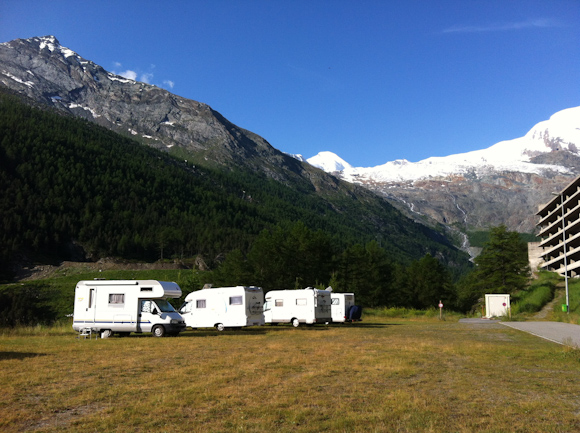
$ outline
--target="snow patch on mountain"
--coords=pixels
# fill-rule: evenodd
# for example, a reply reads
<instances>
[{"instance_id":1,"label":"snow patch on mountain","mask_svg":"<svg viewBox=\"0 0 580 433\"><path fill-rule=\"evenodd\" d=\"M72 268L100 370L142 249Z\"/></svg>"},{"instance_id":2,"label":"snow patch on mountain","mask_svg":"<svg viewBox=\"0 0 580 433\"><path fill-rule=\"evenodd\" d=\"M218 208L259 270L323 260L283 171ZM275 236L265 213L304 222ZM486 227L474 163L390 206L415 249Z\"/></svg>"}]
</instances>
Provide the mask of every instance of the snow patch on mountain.
<instances>
[{"instance_id":1,"label":"snow patch on mountain","mask_svg":"<svg viewBox=\"0 0 580 433\"><path fill-rule=\"evenodd\" d=\"M320 168L327 172L341 172L341 178L351 182L363 182L369 180L381 182L405 182L423 179L444 177L452 175L477 175L500 171L508 171L540 174L548 171L569 174L571 170L562 166L531 163L531 159L538 155L558 150L564 150L577 154L580 147L580 106L556 112L549 120L538 123L523 137L499 142L486 149L441 157L432 157L413 163L403 159L392 161L373 167L353 167L333 152L322 152L307 160L310 164Z\"/></svg>"},{"instance_id":2,"label":"snow patch on mountain","mask_svg":"<svg viewBox=\"0 0 580 433\"><path fill-rule=\"evenodd\" d=\"M312 157L307 159L307 162L314 166L322 169L327 172L331 172L342 171L353 168L351 165L335 154L331 152L327 151L323 151Z\"/></svg>"}]
</instances>

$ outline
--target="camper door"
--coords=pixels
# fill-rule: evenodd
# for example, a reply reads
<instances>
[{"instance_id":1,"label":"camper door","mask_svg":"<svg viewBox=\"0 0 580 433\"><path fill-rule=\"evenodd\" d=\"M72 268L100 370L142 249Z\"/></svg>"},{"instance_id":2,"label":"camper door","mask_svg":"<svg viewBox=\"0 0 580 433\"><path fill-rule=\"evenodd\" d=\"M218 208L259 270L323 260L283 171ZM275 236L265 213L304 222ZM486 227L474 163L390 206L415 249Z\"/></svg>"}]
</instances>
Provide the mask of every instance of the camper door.
<instances>
[{"instance_id":1,"label":"camper door","mask_svg":"<svg viewBox=\"0 0 580 433\"><path fill-rule=\"evenodd\" d=\"M75 306L76 309L74 317L75 322L82 322L88 324L94 324L95 320L96 308L96 288L87 288L81 291L77 289L76 302L77 304Z\"/></svg>"},{"instance_id":2,"label":"camper door","mask_svg":"<svg viewBox=\"0 0 580 433\"><path fill-rule=\"evenodd\" d=\"M137 324L137 332L151 332L151 329L154 323L158 322L157 314L158 316L159 311L154 301L145 299L139 299L139 308Z\"/></svg>"}]
</instances>

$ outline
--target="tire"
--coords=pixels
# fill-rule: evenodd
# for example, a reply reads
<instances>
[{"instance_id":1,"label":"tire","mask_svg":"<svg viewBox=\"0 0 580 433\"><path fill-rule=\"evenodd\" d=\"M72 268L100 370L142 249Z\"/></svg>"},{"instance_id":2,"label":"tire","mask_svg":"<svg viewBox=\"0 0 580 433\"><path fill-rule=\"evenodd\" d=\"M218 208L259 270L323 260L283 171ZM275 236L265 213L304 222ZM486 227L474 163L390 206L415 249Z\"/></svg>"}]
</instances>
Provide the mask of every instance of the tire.
<instances>
[{"instance_id":1,"label":"tire","mask_svg":"<svg viewBox=\"0 0 580 433\"><path fill-rule=\"evenodd\" d=\"M109 338L113 336L113 332L110 330L106 329L101 331L101 337L102 339Z\"/></svg>"},{"instance_id":2,"label":"tire","mask_svg":"<svg viewBox=\"0 0 580 433\"><path fill-rule=\"evenodd\" d=\"M220 331L224 331L225 327L222 323L219 323L215 325L216 330L222 332Z\"/></svg>"},{"instance_id":3,"label":"tire","mask_svg":"<svg viewBox=\"0 0 580 433\"><path fill-rule=\"evenodd\" d=\"M293 327L297 328L298 326L299 328L300 323L298 319L297 318L293 318L291 321Z\"/></svg>"},{"instance_id":4,"label":"tire","mask_svg":"<svg viewBox=\"0 0 580 433\"><path fill-rule=\"evenodd\" d=\"M161 325L157 325L153 327L152 332L153 336L158 337L164 337L166 333L165 328Z\"/></svg>"}]
</instances>

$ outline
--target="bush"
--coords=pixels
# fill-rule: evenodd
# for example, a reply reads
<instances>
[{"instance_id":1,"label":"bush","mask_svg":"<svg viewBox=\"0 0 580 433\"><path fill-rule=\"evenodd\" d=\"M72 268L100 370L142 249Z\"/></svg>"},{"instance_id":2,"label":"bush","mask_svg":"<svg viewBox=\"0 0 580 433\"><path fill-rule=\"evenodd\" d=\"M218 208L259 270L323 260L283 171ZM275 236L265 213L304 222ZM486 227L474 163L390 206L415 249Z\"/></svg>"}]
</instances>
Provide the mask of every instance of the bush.
<instances>
[{"instance_id":1,"label":"bush","mask_svg":"<svg viewBox=\"0 0 580 433\"><path fill-rule=\"evenodd\" d=\"M55 307L51 303L54 299L53 291L48 285L36 284L9 285L0 290L0 327L30 326L52 324L57 318L57 313Z\"/></svg>"}]
</instances>

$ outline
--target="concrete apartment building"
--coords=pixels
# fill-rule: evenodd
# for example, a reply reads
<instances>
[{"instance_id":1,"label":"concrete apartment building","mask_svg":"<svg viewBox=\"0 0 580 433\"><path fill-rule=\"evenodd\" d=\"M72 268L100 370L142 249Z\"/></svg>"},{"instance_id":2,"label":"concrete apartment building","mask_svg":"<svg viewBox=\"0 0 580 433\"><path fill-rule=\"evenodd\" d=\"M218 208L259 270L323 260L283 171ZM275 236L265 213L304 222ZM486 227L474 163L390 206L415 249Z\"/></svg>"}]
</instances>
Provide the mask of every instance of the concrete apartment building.
<instances>
[{"instance_id":1,"label":"concrete apartment building","mask_svg":"<svg viewBox=\"0 0 580 433\"><path fill-rule=\"evenodd\" d=\"M538 223L540 241L538 250L541 258L539 269L557 272L563 276L566 272L570 278L580 274L580 177L578 177L550 200L547 204L543 205L536 214L540 219Z\"/></svg>"}]
</instances>

